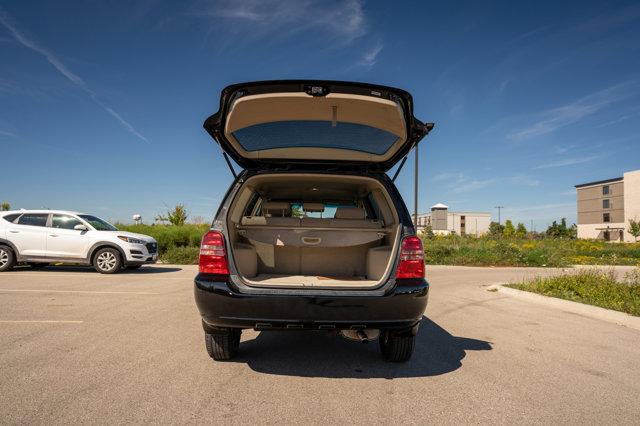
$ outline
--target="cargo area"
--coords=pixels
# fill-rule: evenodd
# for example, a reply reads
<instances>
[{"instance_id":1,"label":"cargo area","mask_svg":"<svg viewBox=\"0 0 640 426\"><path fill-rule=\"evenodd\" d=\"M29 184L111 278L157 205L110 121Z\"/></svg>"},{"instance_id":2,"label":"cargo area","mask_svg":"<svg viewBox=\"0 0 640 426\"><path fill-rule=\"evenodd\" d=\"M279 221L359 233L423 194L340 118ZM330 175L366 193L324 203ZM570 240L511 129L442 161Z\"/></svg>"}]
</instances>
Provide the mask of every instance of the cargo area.
<instances>
[{"instance_id":1,"label":"cargo area","mask_svg":"<svg viewBox=\"0 0 640 426\"><path fill-rule=\"evenodd\" d=\"M260 287L321 288L376 288L389 273L397 246L399 230L397 214L390 197L383 185L375 179L356 176L301 174L270 174L249 178L237 194L229 209L228 224L232 262L247 285Z\"/></svg>"}]
</instances>

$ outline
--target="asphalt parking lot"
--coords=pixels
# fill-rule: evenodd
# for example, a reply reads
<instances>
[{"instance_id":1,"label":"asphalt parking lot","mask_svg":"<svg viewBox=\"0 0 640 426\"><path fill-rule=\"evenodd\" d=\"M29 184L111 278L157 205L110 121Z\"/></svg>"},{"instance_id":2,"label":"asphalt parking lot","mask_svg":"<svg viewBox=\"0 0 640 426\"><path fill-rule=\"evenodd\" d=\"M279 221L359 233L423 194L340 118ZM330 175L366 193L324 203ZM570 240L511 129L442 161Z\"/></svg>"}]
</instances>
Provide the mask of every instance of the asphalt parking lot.
<instances>
[{"instance_id":1,"label":"asphalt parking lot","mask_svg":"<svg viewBox=\"0 0 640 426\"><path fill-rule=\"evenodd\" d=\"M485 290L489 284L558 271L522 268L427 267L427 277L433 286L430 301L412 360L404 365L383 362L376 343L360 344L319 333L244 331L238 360L215 364L205 352L201 326L192 293L193 266L156 266L108 277L82 268L22 269L0 275L0 416L3 424L152 422L165 423L358 423L636 423L640 417L640 332L627 328Z\"/></svg>"}]
</instances>

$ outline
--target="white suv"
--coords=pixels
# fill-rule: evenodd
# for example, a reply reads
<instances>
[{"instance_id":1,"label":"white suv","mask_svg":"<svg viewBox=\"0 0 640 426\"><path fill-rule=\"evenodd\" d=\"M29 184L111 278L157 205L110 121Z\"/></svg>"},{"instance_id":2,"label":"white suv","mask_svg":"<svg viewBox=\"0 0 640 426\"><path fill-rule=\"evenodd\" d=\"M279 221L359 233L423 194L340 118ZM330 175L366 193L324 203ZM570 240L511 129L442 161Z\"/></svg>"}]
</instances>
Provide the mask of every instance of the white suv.
<instances>
[{"instance_id":1,"label":"white suv","mask_svg":"<svg viewBox=\"0 0 640 426\"><path fill-rule=\"evenodd\" d=\"M17 262L24 262L36 267L54 263L63 263L93 265L98 272L107 274L118 272L123 268L135 269L145 264L157 262L157 241L151 237L144 235L119 231L116 227L97 217L92 215L66 211L41 210L0 211L0 272L10 270Z\"/></svg>"}]
</instances>

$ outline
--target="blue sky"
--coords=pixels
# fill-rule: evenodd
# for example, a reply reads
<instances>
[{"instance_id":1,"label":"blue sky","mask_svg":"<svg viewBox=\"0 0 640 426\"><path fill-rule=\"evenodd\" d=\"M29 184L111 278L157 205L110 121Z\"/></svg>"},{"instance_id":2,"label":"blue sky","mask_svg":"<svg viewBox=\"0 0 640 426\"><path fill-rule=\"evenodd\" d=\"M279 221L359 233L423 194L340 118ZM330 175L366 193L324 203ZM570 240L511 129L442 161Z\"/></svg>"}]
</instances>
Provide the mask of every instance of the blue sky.
<instances>
[{"instance_id":1,"label":"blue sky","mask_svg":"<svg viewBox=\"0 0 640 426\"><path fill-rule=\"evenodd\" d=\"M217 110L219 90L231 83L265 79L310 78L364 81L400 87L413 93L417 118L436 123L436 128L420 147L420 212L439 201L456 210L495 211L494 205L506 206L502 216L541 228L563 216L575 221L575 184L619 176L626 171L640 168L640 4L636 2L463 2L285 1L194 1L71 2L0 1L0 166L3 175L0 196L14 207L72 209L95 213L108 219L130 221L131 215L139 212L147 221L177 203L185 203L191 215L210 220L232 178L217 148L202 129L202 120ZM413 207L412 167L407 167L396 181L411 211Z\"/></svg>"}]
</instances>

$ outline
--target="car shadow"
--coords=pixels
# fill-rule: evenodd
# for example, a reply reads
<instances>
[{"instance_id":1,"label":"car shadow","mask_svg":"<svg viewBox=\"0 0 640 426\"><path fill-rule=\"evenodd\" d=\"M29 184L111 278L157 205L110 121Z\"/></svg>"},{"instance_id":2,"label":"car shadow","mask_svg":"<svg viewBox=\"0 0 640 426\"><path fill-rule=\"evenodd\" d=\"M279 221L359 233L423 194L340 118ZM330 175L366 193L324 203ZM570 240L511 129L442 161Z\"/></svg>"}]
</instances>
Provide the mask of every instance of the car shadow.
<instances>
[{"instance_id":1,"label":"car shadow","mask_svg":"<svg viewBox=\"0 0 640 426\"><path fill-rule=\"evenodd\" d=\"M386 362L380 353L378 340L366 344L348 341L340 337L317 332L290 331L282 332L260 332L255 339L241 342L239 354L232 362L246 363L253 370L261 373L290 376L337 378L394 378L436 376L454 371L463 366L461 362L468 350L492 350L491 343L486 341L454 336L428 318L423 317L412 358L407 363L396 363Z\"/></svg>"},{"instance_id":2,"label":"car shadow","mask_svg":"<svg viewBox=\"0 0 640 426\"><path fill-rule=\"evenodd\" d=\"M12 272L63 272L86 273L91 273L98 274L94 268L90 266L84 266L80 265L76 266L70 265L62 265L60 266L54 265L35 267L36 268L26 265L18 265L12 269ZM176 267L142 266L141 268L134 270L130 270L124 269L116 274L135 275L153 274L173 272L181 271L183 268Z\"/></svg>"}]
</instances>

